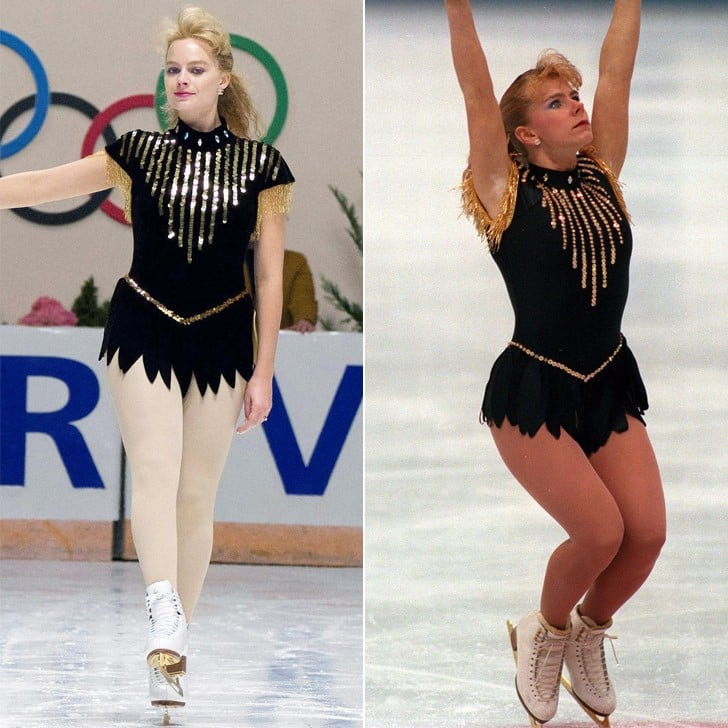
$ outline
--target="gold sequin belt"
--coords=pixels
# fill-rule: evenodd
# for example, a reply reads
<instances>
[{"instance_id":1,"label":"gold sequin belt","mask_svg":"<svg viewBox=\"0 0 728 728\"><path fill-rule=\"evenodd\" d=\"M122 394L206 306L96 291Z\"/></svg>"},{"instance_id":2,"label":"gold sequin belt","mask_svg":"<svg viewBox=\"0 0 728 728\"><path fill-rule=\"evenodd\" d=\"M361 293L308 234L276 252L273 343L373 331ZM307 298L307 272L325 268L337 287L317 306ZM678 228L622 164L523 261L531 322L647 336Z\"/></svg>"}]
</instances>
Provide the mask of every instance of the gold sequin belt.
<instances>
[{"instance_id":1,"label":"gold sequin belt","mask_svg":"<svg viewBox=\"0 0 728 728\"><path fill-rule=\"evenodd\" d=\"M619 344L609 357L598 367L588 374L584 374L573 369L562 363L539 354L529 349L516 341L509 341L508 346L514 347L531 357L535 358L539 361L561 370L583 382L588 382L605 369L616 357L622 348L624 341L623 335L620 334Z\"/></svg>"},{"instance_id":2,"label":"gold sequin belt","mask_svg":"<svg viewBox=\"0 0 728 728\"><path fill-rule=\"evenodd\" d=\"M134 291L154 306L162 313L181 325L189 325L210 317L222 311L249 294L246 289L234 296L227 299L220 304L192 316L184 317L178 314L163 304L155 298L128 275L125 275L123 279Z\"/></svg>"}]
</instances>

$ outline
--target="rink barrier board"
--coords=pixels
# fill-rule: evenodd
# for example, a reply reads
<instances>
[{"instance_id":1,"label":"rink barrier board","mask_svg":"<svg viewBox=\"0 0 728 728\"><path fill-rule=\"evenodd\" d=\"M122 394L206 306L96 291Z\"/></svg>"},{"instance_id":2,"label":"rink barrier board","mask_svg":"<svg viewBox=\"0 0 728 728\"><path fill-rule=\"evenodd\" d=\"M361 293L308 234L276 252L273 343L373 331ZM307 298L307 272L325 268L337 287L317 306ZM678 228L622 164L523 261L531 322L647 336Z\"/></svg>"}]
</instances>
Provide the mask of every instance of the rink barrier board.
<instances>
[{"instance_id":1,"label":"rink barrier board","mask_svg":"<svg viewBox=\"0 0 728 728\"><path fill-rule=\"evenodd\" d=\"M363 532L361 528L347 527L320 527L274 524L247 524L216 522L214 526L214 539L211 561L217 563L227 563L273 565L296 565L334 567L361 567L363 562L362 555ZM129 521L125 523L124 560L133 560L137 559L131 534Z\"/></svg>"},{"instance_id":2,"label":"rink barrier board","mask_svg":"<svg viewBox=\"0 0 728 728\"><path fill-rule=\"evenodd\" d=\"M0 524L0 559L34 559L68 561L108 561L112 559L113 543L113 523L93 521L34 519L1 519Z\"/></svg>"},{"instance_id":3,"label":"rink barrier board","mask_svg":"<svg viewBox=\"0 0 728 728\"><path fill-rule=\"evenodd\" d=\"M273 565L297 565L331 567L362 567L362 529L351 527L325 527L271 524L247 524L215 522L212 561L216 563ZM69 561L107 561L113 558L113 524L105 522L60 520L0 519L0 559L35 559ZM137 560L131 533L130 522L125 521L122 560Z\"/></svg>"}]
</instances>

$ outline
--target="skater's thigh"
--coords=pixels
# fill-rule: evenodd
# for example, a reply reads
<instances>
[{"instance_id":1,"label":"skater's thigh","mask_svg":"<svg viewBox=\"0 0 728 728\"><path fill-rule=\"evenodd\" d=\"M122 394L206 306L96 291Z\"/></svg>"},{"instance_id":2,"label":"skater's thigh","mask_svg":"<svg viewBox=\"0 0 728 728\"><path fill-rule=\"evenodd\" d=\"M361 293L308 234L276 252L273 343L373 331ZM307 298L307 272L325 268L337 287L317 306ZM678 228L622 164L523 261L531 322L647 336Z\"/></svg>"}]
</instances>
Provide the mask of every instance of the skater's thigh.
<instances>
[{"instance_id":1,"label":"skater's thigh","mask_svg":"<svg viewBox=\"0 0 728 728\"><path fill-rule=\"evenodd\" d=\"M626 431L612 434L605 445L590 457L590 462L612 495L618 505L624 521L626 535L641 534L641 538L659 540L664 537L666 519L663 489L657 461L645 427L640 421L628 416L629 427Z\"/></svg>"},{"instance_id":2,"label":"skater's thigh","mask_svg":"<svg viewBox=\"0 0 728 728\"><path fill-rule=\"evenodd\" d=\"M533 437L523 434L506 420L501 427L490 426L491 432L498 450L505 464L517 480L534 499L561 525L572 538L589 537L605 526L611 524L616 528L621 528L621 515L615 500L577 442L563 431L557 440L543 425Z\"/></svg>"},{"instance_id":3,"label":"skater's thigh","mask_svg":"<svg viewBox=\"0 0 728 728\"><path fill-rule=\"evenodd\" d=\"M182 398L176 378L172 378L172 386L168 389L159 374L152 383L148 379L142 360L138 360L127 372L121 372L116 356L107 367L107 380L125 447L132 469L143 464L153 466L162 471L179 471L182 443Z\"/></svg>"},{"instance_id":4,"label":"skater's thigh","mask_svg":"<svg viewBox=\"0 0 728 728\"><path fill-rule=\"evenodd\" d=\"M235 432L235 428L242 408L246 382L240 375L236 374L235 386L231 387L222 378L217 392L207 389L204 395L200 394L197 384L194 378L184 400L182 478L183 484L192 481L216 483L220 476Z\"/></svg>"}]
</instances>

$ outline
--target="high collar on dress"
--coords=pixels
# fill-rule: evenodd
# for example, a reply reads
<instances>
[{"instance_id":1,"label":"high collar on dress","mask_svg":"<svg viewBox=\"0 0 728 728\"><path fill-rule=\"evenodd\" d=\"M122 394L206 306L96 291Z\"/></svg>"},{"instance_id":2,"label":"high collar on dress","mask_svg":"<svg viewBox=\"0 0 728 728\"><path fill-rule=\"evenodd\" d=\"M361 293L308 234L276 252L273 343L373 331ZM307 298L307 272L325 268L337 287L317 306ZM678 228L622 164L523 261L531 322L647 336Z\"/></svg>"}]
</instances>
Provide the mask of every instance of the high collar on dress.
<instances>
[{"instance_id":1,"label":"high collar on dress","mask_svg":"<svg viewBox=\"0 0 728 728\"><path fill-rule=\"evenodd\" d=\"M527 173L527 177L537 183L544 184L549 187L568 190L569 189L577 189L580 185L580 180L581 176L578 164L574 169L567 171L563 171L544 168L529 162Z\"/></svg>"},{"instance_id":2,"label":"high collar on dress","mask_svg":"<svg viewBox=\"0 0 728 728\"><path fill-rule=\"evenodd\" d=\"M189 126L180 118L177 124L170 132L177 143L183 146L194 149L213 150L219 148L232 141L233 136L227 127L225 120L221 117L221 124L214 129L208 132L201 132L193 129Z\"/></svg>"}]
</instances>

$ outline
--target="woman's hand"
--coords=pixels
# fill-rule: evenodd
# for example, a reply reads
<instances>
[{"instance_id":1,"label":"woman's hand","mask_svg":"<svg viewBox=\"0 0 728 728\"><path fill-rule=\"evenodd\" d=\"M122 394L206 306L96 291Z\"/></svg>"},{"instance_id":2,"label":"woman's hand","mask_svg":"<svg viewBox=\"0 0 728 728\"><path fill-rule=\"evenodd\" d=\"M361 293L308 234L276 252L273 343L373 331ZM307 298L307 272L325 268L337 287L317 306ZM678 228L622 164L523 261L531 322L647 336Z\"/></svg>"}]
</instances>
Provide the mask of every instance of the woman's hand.
<instances>
[{"instance_id":1,"label":"woman's hand","mask_svg":"<svg viewBox=\"0 0 728 728\"><path fill-rule=\"evenodd\" d=\"M236 429L237 434L243 434L266 421L272 406L272 378L254 373L247 384L244 396L244 410L245 422Z\"/></svg>"},{"instance_id":2,"label":"woman's hand","mask_svg":"<svg viewBox=\"0 0 728 728\"><path fill-rule=\"evenodd\" d=\"M315 331L315 325L306 319L302 319L287 328L287 330L295 331L301 333L309 333Z\"/></svg>"}]
</instances>

